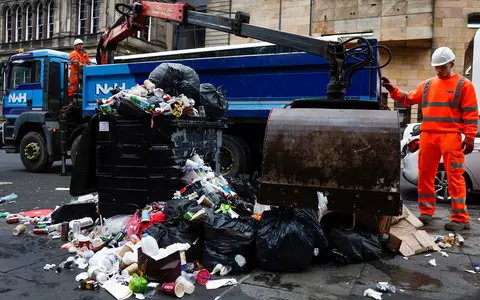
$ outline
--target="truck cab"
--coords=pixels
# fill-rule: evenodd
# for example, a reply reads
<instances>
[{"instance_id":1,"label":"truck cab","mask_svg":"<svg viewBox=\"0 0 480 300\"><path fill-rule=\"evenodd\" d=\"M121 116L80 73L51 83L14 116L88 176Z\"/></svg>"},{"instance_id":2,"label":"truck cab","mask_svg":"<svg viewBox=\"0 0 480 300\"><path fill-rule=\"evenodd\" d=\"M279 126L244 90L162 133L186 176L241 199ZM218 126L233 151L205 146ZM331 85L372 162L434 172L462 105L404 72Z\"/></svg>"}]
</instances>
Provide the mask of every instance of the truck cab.
<instances>
[{"instance_id":1,"label":"truck cab","mask_svg":"<svg viewBox=\"0 0 480 300\"><path fill-rule=\"evenodd\" d=\"M66 89L68 85L69 54L53 50L36 50L12 55L6 62L2 62L2 74L3 80L0 81L2 93L3 113L6 122L0 125L1 146L9 152L20 153L22 162L27 170L34 172L40 172L50 167L54 161L58 160L60 155L57 144L58 142L59 116L66 99Z\"/></svg>"}]
</instances>

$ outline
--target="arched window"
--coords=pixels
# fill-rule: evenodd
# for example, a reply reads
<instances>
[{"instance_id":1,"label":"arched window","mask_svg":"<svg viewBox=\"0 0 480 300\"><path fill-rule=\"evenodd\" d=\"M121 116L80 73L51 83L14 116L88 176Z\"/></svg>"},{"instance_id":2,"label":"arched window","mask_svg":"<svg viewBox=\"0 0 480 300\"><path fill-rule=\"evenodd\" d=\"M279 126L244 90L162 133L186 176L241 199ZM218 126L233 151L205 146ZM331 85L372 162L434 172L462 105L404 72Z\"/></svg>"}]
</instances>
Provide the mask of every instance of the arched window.
<instances>
[{"instance_id":1,"label":"arched window","mask_svg":"<svg viewBox=\"0 0 480 300\"><path fill-rule=\"evenodd\" d=\"M14 41L17 42L21 40L22 30L22 15L21 8L19 7L17 7L15 11L15 37Z\"/></svg>"},{"instance_id":2,"label":"arched window","mask_svg":"<svg viewBox=\"0 0 480 300\"><path fill-rule=\"evenodd\" d=\"M145 20L145 25L142 32L138 31L137 33L137 38L142 39L146 41L150 41L151 39L151 17L147 17Z\"/></svg>"},{"instance_id":3,"label":"arched window","mask_svg":"<svg viewBox=\"0 0 480 300\"><path fill-rule=\"evenodd\" d=\"M36 7L36 40L41 39L43 38L44 18L43 9L43 5L42 3L38 3Z\"/></svg>"},{"instance_id":4,"label":"arched window","mask_svg":"<svg viewBox=\"0 0 480 300\"><path fill-rule=\"evenodd\" d=\"M5 19L4 26L4 42L7 43L12 42L12 16L10 8L7 8L4 12L4 21Z\"/></svg>"},{"instance_id":5,"label":"arched window","mask_svg":"<svg viewBox=\"0 0 480 300\"><path fill-rule=\"evenodd\" d=\"M80 0L79 3L79 8L78 13L79 11L78 18L78 34L81 35L87 34L87 17L88 13L87 11L88 9L86 3L87 0Z\"/></svg>"},{"instance_id":6,"label":"arched window","mask_svg":"<svg viewBox=\"0 0 480 300\"><path fill-rule=\"evenodd\" d=\"M54 33L54 10L55 6L54 5L54 1L51 1L47 6L47 38L52 38Z\"/></svg>"},{"instance_id":7,"label":"arched window","mask_svg":"<svg viewBox=\"0 0 480 300\"><path fill-rule=\"evenodd\" d=\"M97 33L99 30L100 9L100 5L99 0L91 0L91 16L90 33Z\"/></svg>"},{"instance_id":8,"label":"arched window","mask_svg":"<svg viewBox=\"0 0 480 300\"><path fill-rule=\"evenodd\" d=\"M33 13L32 8L30 4L28 4L25 8L26 25L25 36L25 40L28 41L32 39L33 35Z\"/></svg>"}]
</instances>

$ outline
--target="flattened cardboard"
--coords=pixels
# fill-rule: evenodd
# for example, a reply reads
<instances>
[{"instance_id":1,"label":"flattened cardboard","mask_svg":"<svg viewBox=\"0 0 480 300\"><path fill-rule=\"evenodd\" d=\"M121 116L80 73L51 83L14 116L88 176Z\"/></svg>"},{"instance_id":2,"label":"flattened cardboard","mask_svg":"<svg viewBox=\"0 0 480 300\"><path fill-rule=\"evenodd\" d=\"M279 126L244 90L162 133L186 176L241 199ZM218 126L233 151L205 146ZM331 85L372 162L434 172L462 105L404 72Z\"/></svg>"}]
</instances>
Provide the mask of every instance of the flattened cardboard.
<instances>
[{"instance_id":1,"label":"flattened cardboard","mask_svg":"<svg viewBox=\"0 0 480 300\"><path fill-rule=\"evenodd\" d=\"M401 216L391 222L396 222L390 229L390 233L388 247L392 250L400 253L404 256L409 256L420 253L431 251L440 251L439 247L435 244L430 235L423 230L416 229L424 225L417 217L416 217L403 205L403 212Z\"/></svg>"}]
</instances>

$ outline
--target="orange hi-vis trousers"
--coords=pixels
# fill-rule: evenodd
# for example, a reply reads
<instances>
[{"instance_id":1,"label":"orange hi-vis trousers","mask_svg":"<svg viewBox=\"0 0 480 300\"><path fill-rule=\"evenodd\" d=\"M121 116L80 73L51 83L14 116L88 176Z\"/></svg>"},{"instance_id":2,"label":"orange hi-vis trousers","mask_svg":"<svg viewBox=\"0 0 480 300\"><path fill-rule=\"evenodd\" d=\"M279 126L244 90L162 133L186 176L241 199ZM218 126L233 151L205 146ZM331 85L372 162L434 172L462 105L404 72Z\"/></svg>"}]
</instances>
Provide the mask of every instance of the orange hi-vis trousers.
<instances>
[{"instance_id":1,"label":"orange hi-vis trousers","mask_svg":"<svg viewBox=\"0 0 480 300\"><path fill-rule=\"evenodd\" d=\"M458 222L470 222L466 204L466 189L465 180L463 174L465 170L464 161L464 155L462 147L462 138L461 133L447 133L421 132L420 139L419 161L418 166L419 170L418 189L418 196L419 206L421 214L433 215L435 211L436 205L435 185L434 183L440 160L442 155L448 181L448 188L451 198L452 211L451 220Z\"/></svg>"}]
</instances>

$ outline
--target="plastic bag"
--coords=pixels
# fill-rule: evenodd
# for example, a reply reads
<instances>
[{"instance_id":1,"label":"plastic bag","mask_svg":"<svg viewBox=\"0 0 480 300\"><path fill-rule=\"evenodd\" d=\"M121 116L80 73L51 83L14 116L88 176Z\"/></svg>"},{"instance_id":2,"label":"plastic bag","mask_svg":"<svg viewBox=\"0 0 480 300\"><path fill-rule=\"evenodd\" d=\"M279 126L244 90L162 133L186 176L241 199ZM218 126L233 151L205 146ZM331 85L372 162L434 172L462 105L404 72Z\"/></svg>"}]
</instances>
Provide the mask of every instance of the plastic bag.
<instances>
[{"instance_id":1,"label":"plastic bag","mask_svg":"<svg viewBox=\"0 0 480 300\"><path fill-rule=\"evenodd\" d=\"M103 236L107 236L111 234L115 234L125 229L127 224L131 217L131 215L117 215L106 219L102 228L102 234Z\"/></svg>"},{"instance_id":2,"label":"plastic bag","mask_svg":"<svg viewBox=\"0 0 480 300\"><path fill-rule=\"evenodd\" d=\"M259 268L275 271L298 271L308 268L312 261L315 254L323 256L328 250L328 240L325 235L322 227L317 220L316 215L313 211L305 209L277 209L264 212L258 227L256 243L256 261Z\"/></svg>"},{"instance_id":3,"label":"plastic bag","mask_svg":"<svg viewBox=\"0 0 480 300\"><path fill-rule=\"evenodd\" d=\"M252 177L248 174L241 174L237 176L229 179L230 184L232 188L238 195L243 200L252 203L252 204L256 202L260 184L260 178L256 173Z\"/></svg>"},{"instance_id":4,"label":"plastic bag","mask_svg":"<svg viewBox=\"0 0 480 300\"><path fill-rule=\"evenodd\" d=\"M211 118L216 119L224 117L225 113L228 109L228 103L224 94L218 89L210 83L205 83L200 85L200 103L204 108L207 117Z\"/></svg>"},{"instance_id":5,"label":"plastic bag","mask_svg":"<svg viewBox=\"0 0 480 300\"><path fill-rule=\"evenodd\" d=\"M254 219L249 217L241 217L234 219L225 214L216 214L212 220L209 220L204 223L205 243L205 251L210 251L211 256L204 252L203 265L209 269L213 269L218 262L224 265L229 265L233 268L232 272L242 271L246 270L251 266L254 259L254 248L255 242ZM247 264L241 267L232 260L238 253L247 259Z\"/></svg>"},{"instance_id":6,"label":"plastic bag","mask_svg":"<svg viewBox=\"0 0 480 300\"><path fill-rule=\"evenodd\" d=\"M343 227L332 228L329 233L331 245L330 246L335 260L342 263L350 263L374 260L380 256L382 251L381 245L376 235L369 233L358 231L350 231Z\"/></svg>"},{"instance_id":7,"label":"plastic bag","mask_svg":"<svg viewBox=\"0 0 480 300\"><path fill-rule=\"evenodd\" d=\"M173 96L178 96L182 94L197 101L199 100L200 82L198 75L192 68L176 63L162 63L151 72L148 79L158 88L162 88L166 94Z\"/></svg>"},{"instance_id":8,"label":"plastic bag","mask_svg":"<svg viewBox=\"0 0 480 300\"><path fill-rule=\"evenodd\" d=\"M149 114L143 109L132 101L127 99L121 98L117 101L117 107L116 109L118 113L119 114L126 117L139 118L145 118L149 116L151 114Z\"/></svg>"},{"instance_id":9,"label":"plastic bag","mask_svg":"<svg viewBox=\"0 0 480 300\"><path fill-rule=\"evenodd\" d=\"M198 206L197 202L190 200L181 198L179 199L174 199L167 201L167 202L163 210L164 214L167 216L167 220L166 225L169 226L178 226L183 219L183 215L187 212L194 207Z\"/></svg>"}]
</instances>

